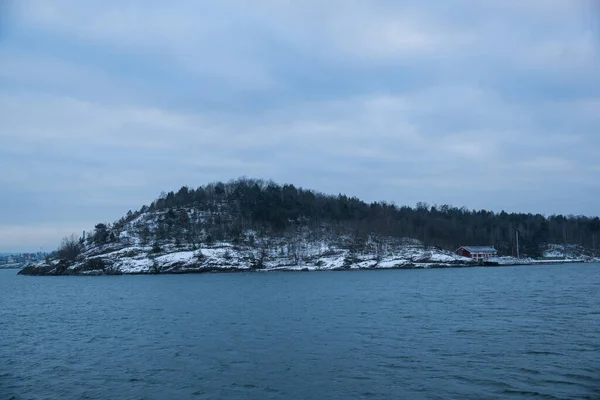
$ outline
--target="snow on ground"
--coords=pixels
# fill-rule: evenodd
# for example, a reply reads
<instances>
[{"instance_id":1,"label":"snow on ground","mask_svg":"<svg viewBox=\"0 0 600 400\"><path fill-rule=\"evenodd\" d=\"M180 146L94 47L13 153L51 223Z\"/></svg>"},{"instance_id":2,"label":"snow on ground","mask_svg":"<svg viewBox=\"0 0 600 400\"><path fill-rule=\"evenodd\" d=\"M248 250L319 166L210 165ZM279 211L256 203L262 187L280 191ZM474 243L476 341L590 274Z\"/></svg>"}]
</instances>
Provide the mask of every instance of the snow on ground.
<instances>
[{"instance_id":1,"label":"snow on ground","mask_svg":"<svg viewBox=\"0 0 600 400\"><path fill-rule=\"evenodd\" d=\"M130 247L126 247L119 250L117 250L111 253L113 255L119 255L131 253L137 253L139 254L146 253L152 249L150 247L132 246Z\"/></svg>"},{"instance_id":2,"label":"snow on ground","mask_svg":"<svg viewBox=\"0 0 600 400\"><path fill-rule=\"evenodd\" d=\"M319 258L319 269L325 270L340 269L344 267L345 257L346 259L346 253L342 253L341 255L335 255L323 256Z\"/></svg>"},{"instance_id":3,"label":"snow on ground","mask_svg":"<svg viewBox=\"0 0 600 400\"><path fill-rule=\"evenodd\" d=\"M224 270L305 271L349 269L379 269L447 267L477 265L471 259L459 256L451 252L411 243L386 244L384 252L373 246L370 251L355 253L336 245L332 242L318 241L311 243L306 240L295 242L297 251L290 251L289 245L283 240L269 243L257 239L254 246L218 242L211 246L198 249L188 246L176 246L172 244L161 244L162 252L152 253L152 247L122 243L121 246L114 244L90 248L77 263L69 266L69 270L82 274L115 273L133 274L177 272L194 272ZM581 258L569 260L560 259L552 260L536 260L529 258L498 257L488 260L499 265L534 265L565 262L585 261ZM105 270L93 269L95 259L101 260ZM58 261L54 260L52 265L57 266ZM39 263L40 268L47 264ZM593 261L590 257L586 261Z\"/></svg>"},{"instance_id":4,"label":"snow on ground","mask_svg":"<svg viewBox=\"0 0 600 400\"><path fill-rule=\"evenodd\" d=\"M134 233L127 232L124 241L98 246L89 247L85 253L63 273L70 273L96 275L106 273L140 274L215 271L221 270L304 271L336 270L349 268L354 269L428 268L437 267L473 266L477 264L469 258L462 257L451 252L433 248L427 248L418 242L400 241L369 242L363 252L353 253L344 247L344 238L335 237L324 240L310 241L301 234L294 237L284 237L274 240L253 237L254 246L221 242L199 249L192 245L176 245L172 243L160 243L161 252L153 253L153 246L141 246ZM488 260L499 265L534 265L569 262L600 262L598 258L573 254L567 258L559 257L552 259L535 260L530 258L498 257ZM42 261L34 265L46 271L61 267L59 260L52 260L50 265ZM546 255L549 257L558 251L556 246L548 248Z\"/></svg>"},{"instance_id":5,"label":"snow on ground","mask_svg":"<svg viewBox=\"0 0 600 400\"><path fill-rule=\"evenodd\" d=\"M471 264L471 260L446 251L427 249L422 246L411 244L391 248L386 255L368 253L352 254L347 250L322 242L312 244L306 243L299 243L302 248L301 254L286 254L285 246L277 245L265 252L259 248L246 246L236 246L230 243L218 243L212 246L194 250L168 245L162 246L163 252L154 254L151 247L133 246L120 248L107 246L91 249L81 261L68 268L75 271L83 269L81 273L95 273L84 268L87 260L100 259L114 271L126 274L132 274L160 272L184 272L208 270L231 269L246 270L260 268L260 259L264 270L333 270L346 268L357 269L383 269L409 267L425 268L433 264L442 265Z\"/></svg>"},{"instance_id":6,"label":"snow on ground","mask_svg":"<svg viewBox=\"0 0 600 400\"><path fill-rule=\"evenodd\" d=\"M585 262L586 260L582 258L564 259L542 259L538 260L530 258L520 258L505 256L501 257L490 258L489 261L495 263L499 265L532 265L553 264L570 263L574 263Z\"/></svg>"},{"instance_id":7,"label":"snow on ground","mask_svg":"<svg viewBox=\"0 0 600 400\"><path fill-rule=\"evenodd\" d=\"M546 258L560 258L564 257L564 253L562 251L554 250L548 250L543 253L543 256Z\"/></svg>"},{"instance_id":8,"label":"snow on ground","mask_svg":"<svg viewBox=\"0 0 600 400\"><path fill-rule=\"evenodd\" d=\"M410 262L410 260L403 259L399 258L393 258L389 259L385 259L380 261L376 266L376 268L381 269L399 268L400 267L404 265L408 265Z\"/></svg>"},{"instance_id":9,"label":"snow on ground","mask_svg":"<svg viewBox=\"0 0 600 400\"><path fill-rule=\"evenodd\" d=\"M126 258L118 261L115 266L122 272L127 274L146 273L152 270L153 265L152 261L148 258L136 259L130 258Z\"/></svg>"},{"instance_id":10,"label":"snow on ground","mask_svg":"<svg viewBox=\"0 0 600 400\"><path fill-rule=\"evenodd\" d=\"M325 253L318 252L297 262L291 257L283 256L273 256L264 261L264 270L312 271L319 270L333 270L346 268L357 269L425 268L436 266L474 265L470 259L442 251L420 249L414 246L401 249L396 249L395 254L378 258L373 255L365 254L354 256L352 264L348 265L349 252L345 250L319 247L319 251L325 249ZM108 260L113 259L115 267L125 274L148 273L152 272L158 267L162 272L177 271L198 271L210 269L229 269L248 270L256 267L256 257L259 252L255 249L244 249L225 243L220 243L218 247L204 248L193 251L175 251L164 254L154 255L142 252L134 252L144 249L138 248L127 248L101 256ZM546 264L556 262L564 262L564 260L536 260L529 258L497 257L489 260L500 265L527 265ZM132 257L123 256L128 254L138 254Z\"/></svg>"},{"instance_id":11,"label":"snow on ground","mask_svg":"<svg viewBox=\"0 0 600 400\"><path fill-rule=\"evenodd\" d=\"M534 260L530 258L521 258L519 259L515 257L506 256L504 257L493 257L489 258L488 262L496 263L499 265L514 265L521 264L525 265L527 264L531 264L536 260Z\"/></svg>"},{"instance_id":12,"label":"snow on ground","mask_svg":"<svg viewBox=\"0 0 600 400\"><path fill-rule=\"evenodd\" d=\"M375 260L364 260L366 261L361 261L356 263L351 266L351 268L364 269L373 268L378 265L378 262Z\"/></svg>"},{"instance_id":13,"label":"snow on ground","mask_svg":"<svg viewBox=\"0 0 600 400\"><path fill-rule=\"evenodd\" d=\"M193 260L196 254L194 251L187 251L183 252L178 252L167 254L163 256L159 256L154 259L160 265L170 266L174 264L181 263L188 263Z\"/></svg>"},{"instance_id":14,"label":"snow on ground","mask_svg":"<svg viewBox=\"0 0 600 400\"><path fill-rule=\"evenodd\" d=\"M430 256L430 260L433 262L447 263L456 262L463 262L468 263L472 261L470 258L464 257L458 255L452 254L439 253L435 253Z\"/></svg>"}]
</instances>

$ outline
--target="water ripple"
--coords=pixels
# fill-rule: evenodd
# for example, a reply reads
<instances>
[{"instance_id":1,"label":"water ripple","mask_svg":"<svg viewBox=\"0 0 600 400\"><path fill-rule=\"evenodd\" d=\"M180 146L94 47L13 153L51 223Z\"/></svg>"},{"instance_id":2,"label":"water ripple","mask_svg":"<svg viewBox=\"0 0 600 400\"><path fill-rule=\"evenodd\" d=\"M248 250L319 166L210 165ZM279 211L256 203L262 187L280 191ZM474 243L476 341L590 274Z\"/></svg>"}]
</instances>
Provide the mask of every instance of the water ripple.
<instances>
[{"instance_id":1,"label":"water ripple","mask_svg":"<svg viewBox=\"0 0 600 400\"><path fill-rule=\"evenodd\" d=\"M15 276L13 271L0 271L0 399L171 399L374 399L600 399L600 265L573 265L536 268L474 268L461 270L369 271L354 273L189 275L156 277L64 277L48 278Z\"/></svg>"}]
</instances>

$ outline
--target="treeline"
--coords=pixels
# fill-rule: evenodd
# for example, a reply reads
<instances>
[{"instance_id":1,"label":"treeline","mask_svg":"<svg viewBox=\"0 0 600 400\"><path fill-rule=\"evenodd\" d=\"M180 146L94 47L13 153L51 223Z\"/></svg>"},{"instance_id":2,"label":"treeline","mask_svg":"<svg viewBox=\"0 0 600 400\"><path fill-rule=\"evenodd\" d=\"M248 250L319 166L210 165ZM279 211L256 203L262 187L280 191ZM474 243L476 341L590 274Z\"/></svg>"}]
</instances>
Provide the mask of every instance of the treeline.
<instances>
[{"instance_id":1,"label":"treeline","mask_svg":"<svg viewBox=\"0 0 600 400\"><path fill-rule=\"evenodd\" d=\"M138 232L144 241L168 239L190 243L217 240L239 240L244 231L251 229L266 235L281 235L302 227L308 227L316 231L327 229L329 233L351 235L358 241L371 237L415 238L427 245L452 250L464 245L494 245L502 255L516 254L515 232L519 232L521 254L535 257L540 256L544 245L548 243L578 245L596 252L600 233L600 219L596 217L552 215L548 217L538 214L529 214L468 210L447 205L433 206L419 202L415 208L406 206L399 207L392 203L382 202L365 203L357 198L343 195L334 196L296 187L289 184L281 185L268 181L241 178L227 183L217 182L193 189L184 186L177 192L163 193L157 200L135 212L130 212L112 226L117 230L147 212L158 212L161 216L153 229L142 224ZM87 241L101 243L115 240L114 231L103 224L99 224Z\"/></svg>"}]
</instances>

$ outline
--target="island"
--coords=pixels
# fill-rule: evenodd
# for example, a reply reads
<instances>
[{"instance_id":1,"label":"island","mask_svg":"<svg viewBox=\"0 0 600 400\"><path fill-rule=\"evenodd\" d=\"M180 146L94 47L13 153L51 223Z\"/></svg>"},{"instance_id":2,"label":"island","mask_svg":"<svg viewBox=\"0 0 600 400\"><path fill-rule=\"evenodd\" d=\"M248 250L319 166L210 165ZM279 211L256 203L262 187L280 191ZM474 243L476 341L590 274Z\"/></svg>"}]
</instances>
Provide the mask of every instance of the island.
<instances>
[{"instance_id":1,"label":"island","mask_svg":"<svg viewBox=\"0 0 600 400\"><path fill-rule=\"evenodd\" d=\"M442 268L598 261L596 238L600 230L599 218L552 216L471 210L444 205L435 207L419 202L416 207L400 206L386 202L365 202L357 198L344 195L327 195L319 192L257 179L240 178L226 183L216 182L195 188L183 187L176 192L163 193L153 202L127 214L114 223L98 223L92 231L64 238L58 249L40 261L31 263L18 272L23 275L99 275L263 271L313 271L328 270ZM466 245L491 246L498 252L487 258L475 258L457 254L456 250ZM520 244L516 240L515 231L520 233Z\"/></svg>"}]
</instances>

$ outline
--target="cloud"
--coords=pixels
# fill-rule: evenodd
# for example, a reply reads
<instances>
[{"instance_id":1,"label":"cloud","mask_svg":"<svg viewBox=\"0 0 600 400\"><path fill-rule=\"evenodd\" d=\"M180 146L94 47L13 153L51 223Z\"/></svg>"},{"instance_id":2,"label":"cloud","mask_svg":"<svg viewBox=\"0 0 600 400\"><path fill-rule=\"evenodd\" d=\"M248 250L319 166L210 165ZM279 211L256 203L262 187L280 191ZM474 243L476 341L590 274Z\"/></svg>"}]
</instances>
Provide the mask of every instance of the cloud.
<instances>
[{"instance_id":1,"label":"cloud","mask_svg":"<svg viewBox=\"0 0 600 400\"><path fill-rule=\"evenodd\" d=\"M237 18L231 19L227 9L210 3L182 2L170 6L165 3L133 1L125 5L116 1L105 1L101 6L73 1L59 1L51 3L39 1L26 1L21 4L20 18L33 29L50 32L60 38L71 36L76 38L75 43L83 45L91 45L102 51L119 51L124 56L147 60L147 68L153 65L158 69L174 66L187 75L209 79L219 79L242 88L258 89L269 88L277 84L269 73L268 67L255 56L255 42L249 41L238 31L229 36L230 30L239 23L242 27L242 14L237 14Z\"/></svg>"},{"instance_id":2,"label":"cloud","mask_svg":"<svg viewBox=\"0 0 600 400\"><path fill-rule=\"evenodd\" d=\"M543 172L553 173L568 172L574 172L573 169L572 163L568 160L558 157L536 157L532 159L521 163L523 167L539 170Z\"/></svg>"},{"instance_id":3,"label":"cloud","mask_svg":"<svg viewBox=\"0 0 600 400\"><path fill-rule=\"evenodd\" d=\"M199 169L223 171L218 176L224 180L231 171L245 171L255 174L271 174L292 169L317 168L327 171L338 169L349 170L358 166L368 173L389 171L418 177L420 172L445 166L455 173L470 173L474 165L486 172L490 163L509 164L514 153L547 151L549 158L561 150L569 137L547 131L534 131L535 120L529 120L513 106L479 90L440 87L398 96L379 95L354 98L343 101L298 104L238 121L234 115L189 114L156 108L133 107L123 108L65 98L2 98L5 122L10 134L5 134L8 148L24 150L52 146L52 152L46 151L46 158L53 153L58 174L65 174L61 183L48 183L48 188L83 190L131 188L146 184L164 174L166 186L173 171L180 177L190 176ZM11 182L28 181L39 171L35 161L28 177L20 176ZM60 161L72 157L68 172ZM82 161L84 169L72 168Z\"/></svg>"},{"instance_id":4,"label":"cloud","mask_svg":"<svg viewBox=\"0 0 600 400\"><path fill-rule=\"evenodd\" d=\"M17 229L24 243L56 243L52 223L69 227L116 220L129 209L150 202L162 191L245 175L276 179L331 193L342 192L369 200L392 200L401 205L420 201L499 210L598 214L597 206L589 199L598 195L596 181L600 95L600 59L597 35L586 19L591 6L580 1L444 1L332 0L325 5L315 0L296 2L279 0L202 2L112 1L97 3L62 0L50 2L29 0L16 3L0 46L0 183L7 194L0 198L0 229Z\"/></svg>"}]
</instances>

